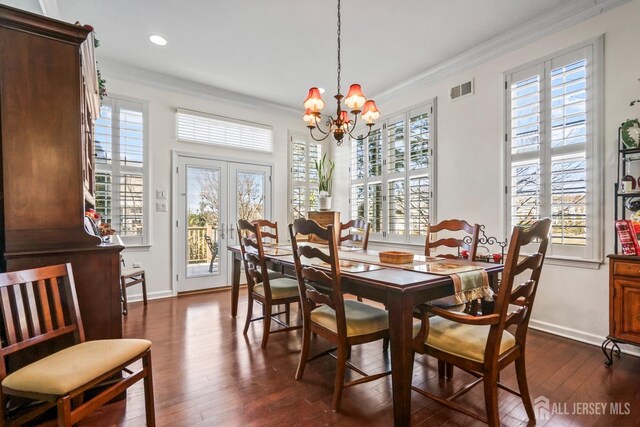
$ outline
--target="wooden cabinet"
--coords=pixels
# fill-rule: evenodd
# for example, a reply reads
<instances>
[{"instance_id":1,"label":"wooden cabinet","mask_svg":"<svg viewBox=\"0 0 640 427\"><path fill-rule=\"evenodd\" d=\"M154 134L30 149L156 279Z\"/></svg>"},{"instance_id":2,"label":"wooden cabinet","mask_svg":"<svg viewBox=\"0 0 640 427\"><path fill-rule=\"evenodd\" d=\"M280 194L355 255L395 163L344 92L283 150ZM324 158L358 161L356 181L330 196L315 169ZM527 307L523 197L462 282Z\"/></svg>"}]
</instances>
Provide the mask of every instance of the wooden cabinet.
<instances>
[{"instance_id":1,"label":"wooden cabinet","mask_svg":"<svg viewBox=\"0 0 640 427\"><path fill-rule=\"evenodd\" d=\"M326 227L328 225L333 225L337 238L339 238L340 234L340 212L332 211L312 211L308 213L308 219L314 220L319 224ZM311 234L310 242L320 242L321 240Z\"/></svg>"},{"instance_id":2,"label":"wooden cabinet","mask_svg":"<svg viewBox=\"0 0 640 427\"><path fill-rule=\"evenodd\" d=\"M611 338L617 339L629 343L634 343L640 345L640 257L618 256L610 255L610 329L609 334Z\"/></svg>"},{"instance_id":3,"label":"wooden cabinet","mask_svg":"<svg viewBox=\"0 0 640 427\"><path fill-rule=\"evenodd\" d=\"M82 49L93 49L92 45L83 45L90 33L86 29L0 5L0 128L1 155L0 192L0 244L2 252L3 270L13 270L66 262L72 262L79 303L87 339L118 338L122 336L119 281L120 244L102 244L100 238L86 233L84 229L84 210L93 203L93 122L97 103L87 88L88 73L83 71L83 61L94 61L81 54Z\"/></svg>"},{"instance_id":4,"label":"wooden cabinet","mask_svg":"<svg viewBox=\"0 0 640 427\"><path fill-rule=\"evenodd\" d=\"M621 353L617 343L640 345L640 256L609 255L610 262L609 295L609 335L601 346L606 358L605 362L609 367L613 361L613 353Z\"/></svg>"}]
</instances>

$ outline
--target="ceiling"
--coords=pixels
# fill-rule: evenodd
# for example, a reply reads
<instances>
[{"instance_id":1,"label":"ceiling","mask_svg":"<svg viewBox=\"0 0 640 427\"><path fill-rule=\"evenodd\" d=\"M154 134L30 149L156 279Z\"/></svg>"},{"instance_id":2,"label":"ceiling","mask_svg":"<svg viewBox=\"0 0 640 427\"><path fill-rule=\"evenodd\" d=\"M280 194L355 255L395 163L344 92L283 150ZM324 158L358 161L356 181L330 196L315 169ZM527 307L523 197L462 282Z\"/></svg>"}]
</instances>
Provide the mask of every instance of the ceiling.
<instances>
[{"instance_id":1,"label":"ceiling","mask_svg":"<svg viewBox=\"0 0 640 427\"><path fill-rule=\"evenodd\" d=\"M115 62L270 101L282 106L300 109L310 86L326 87L325 102L336 93L336 0L184 0L40 0L41 3L57 5L62 20L90 24L95 28L101 46L95 51L99 61ZM401 0L344 0L342 6L342 85L344 94L350 83L359 82L366 96L374 97L443 62L472 49L482 43L571 4L593 4L596 0ZM148 39L149 34L160 34L168 40L168 45L161 47L151 44ZM36 0L23 0L30 5Z\"/></svg>"}]
</instances>

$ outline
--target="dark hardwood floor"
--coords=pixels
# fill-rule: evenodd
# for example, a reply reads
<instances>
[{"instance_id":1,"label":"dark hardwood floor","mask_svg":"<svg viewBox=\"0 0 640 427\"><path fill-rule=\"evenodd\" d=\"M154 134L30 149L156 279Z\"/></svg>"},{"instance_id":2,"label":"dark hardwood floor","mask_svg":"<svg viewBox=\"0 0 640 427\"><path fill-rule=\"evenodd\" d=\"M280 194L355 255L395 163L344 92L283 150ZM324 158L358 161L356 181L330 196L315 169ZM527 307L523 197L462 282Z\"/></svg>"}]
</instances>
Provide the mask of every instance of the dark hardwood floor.
<instances>
[{"instance_id":1,"label":"dark hardwood floor","mask_svg":"<svg viewBox=\"0 0 640 427\"><path fill-rule=\"evenodd\" d=\"M262 322L253 322L246 337L242 336L247 294L241 294L239 316L235 319L230 316L230 296L228 290L161 300L150 301L146 309L139 303L132 303L124 320L124 336L143 337L152 340L153 371L157 424L163 426L285 426L289 425L392 426L393 418L389 377L345 390L341 413L332 413L331 408L335 361L326 357L308 363L302 382L294 380L300 346L300 331L271 335L266 351L260 348ZM640 426L640 359L626 355L616 359L612 368L606 368L599 348L531 330L529 334L528 353L528 375L532 398L543 396L549 399L552 413L548 420L539 419L536 426ZM142 383L131 387L126 400L106 406L81 425L143 426L145 422ZM451 411L413 392L412 399L412 426L484 425L468 417ZM435 360L417 355L414 369L414 385L437 391L449 392L470 380L470 376L457 369L452 381L438 382ZM351 361L373 373L389 367L389 360L378 342L353 349ZM506 426L527 426L527 417L519 398L503 391L499 391L501 422ZM478 386L457 400L483 412L482 386ZM573 415L576 410L591 411L601 402L608 405L603 415ZM502 382L517 389L514 369L503 370ZM610 402L617 402L630 411L629 415L610 415ZM325 348L322 339L315 339L315 349Z\"/></svg>"}]
</instances>

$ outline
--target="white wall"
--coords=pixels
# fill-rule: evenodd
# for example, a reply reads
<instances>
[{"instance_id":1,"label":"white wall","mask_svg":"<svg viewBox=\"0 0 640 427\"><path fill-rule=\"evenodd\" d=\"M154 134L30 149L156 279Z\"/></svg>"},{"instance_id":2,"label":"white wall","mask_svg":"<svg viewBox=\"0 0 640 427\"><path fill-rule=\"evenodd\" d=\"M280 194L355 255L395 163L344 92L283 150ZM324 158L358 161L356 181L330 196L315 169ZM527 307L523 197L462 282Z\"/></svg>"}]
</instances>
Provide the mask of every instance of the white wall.
<instances>
[{"instance_id":1,"label":"white wall","mask_svg":"<svg viewBox=\"0 0 640 427\"><path fill-rule=\"evenodd\" d=\"M503 72L605 33L604 138L604 254L613 252L613 206L612 185L616 180L616 139L618 125L633 114L638 115L629 108L629 101L640 98L640 55L637 50L640 37L640 0L635 0L478 66L451 75L435 83L413 86L397 94L376 101L384 116L389 116L437 96L437 219L459 217L486 225L487 234L502 235L505 223L502 190L505 184L503 177ZM593 343L599 344L608 332L608 264L602 265L599 270L554 265L546 262L532 318L532 326ZM348 143L335 152L338 173L335 188L336 208L348 217ZM465 99L449 102L449 87L475 78L475 94Z\"/></svg>"},{"instance_id":2,"label":"white wall","mask_svg":"<svg viewBox=\"0 0 640 427\"><path fill-rule=\"evenodd\" d=\"M172 217L173 189L171 164L172 158L172 150L202 154L206 156L214 156L228 160L251 161L258 163L269 163L273 165L272 205L273 219L279 222L281 234L286 235L285 228L287 221L287 204L279 202L287 200L288 171L287 162L287 133L289 129L304 130L304 124L301 119L294 116L267 110L256 110L237 105L206 95L199 96L188 91L171 90L120 77L121 72L115 73L106 68L102 73L107 81L108 93L115 97L119 95L148 101L149 121L149 142L150 148L148 165L150 169L149 192L151 212L151 246L147 248L128 248L123 253L127 266L131 266L133 262L141 262L146 273L149 298L162 297L172 295L172 281L176 274L172 270ZM175 136L175 107L180 107L270 125L274 127L274 151L270 154L178 142ZM168 212L155 212L155 190L163 190L167 192ZM139 299L136 288L131 288L132 300Z\"/></svg>"}]
</instances>

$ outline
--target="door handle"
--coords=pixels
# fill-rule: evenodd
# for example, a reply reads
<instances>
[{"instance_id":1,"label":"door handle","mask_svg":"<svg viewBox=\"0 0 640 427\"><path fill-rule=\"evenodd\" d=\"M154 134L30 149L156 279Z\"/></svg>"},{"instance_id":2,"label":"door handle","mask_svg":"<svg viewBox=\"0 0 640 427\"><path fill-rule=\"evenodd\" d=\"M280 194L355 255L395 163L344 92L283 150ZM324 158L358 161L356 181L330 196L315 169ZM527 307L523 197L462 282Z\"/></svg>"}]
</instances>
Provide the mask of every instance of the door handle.
<instances>
[{"instance_id":1,"label":"door handle","mask_svg":"<svg viewBox=\"0 0 640 427\"><path fill-rule=\"evenodd\" d=\"M221 239L225 239L226 238L225 235L225 227L224 223L222 223L220 228L221 234Z\"/></svg>"}]
</instances>

